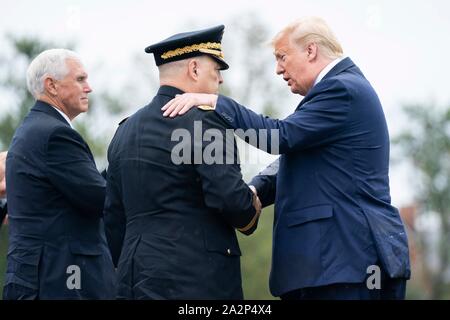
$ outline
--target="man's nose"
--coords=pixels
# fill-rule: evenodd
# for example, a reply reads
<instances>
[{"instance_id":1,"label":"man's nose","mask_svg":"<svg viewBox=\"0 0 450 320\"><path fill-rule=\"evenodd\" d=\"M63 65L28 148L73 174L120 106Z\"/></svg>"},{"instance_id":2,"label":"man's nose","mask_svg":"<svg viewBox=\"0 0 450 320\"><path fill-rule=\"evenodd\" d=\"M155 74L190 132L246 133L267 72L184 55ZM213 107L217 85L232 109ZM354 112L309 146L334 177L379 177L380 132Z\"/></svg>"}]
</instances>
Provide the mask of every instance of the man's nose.
<instances>
[{"instance_id":1,"label":"man's nose","mask_svg":"<svg viewBox=\"0 0 450 320\"><path fill-rule=\"evenodd\" d=\"M86 83L85 87L84 88L84 92L88 93L92 92L92 88L90 87L89 83Z\"/></svg>"},{"instance_id":2,"label":"man's nose","mask_svg":"<svg viewBox=\"0 0 450 320\"><path fill-rule=\"evenodd\" d=\"M219 74L219 84L222 84L223 82L223 78L221 74Z\"/></svg>"},{"instance_id":3,"label":"man's nose","mask_svg":"<svg viewBox=\"0 0 450 320\"><path fill-rule=\"evenodd\" d=\"M276 74L280 75L284 72L284 68L279 64L281 63L277 63L276 68Z\"/></svg>"}]
</instances>

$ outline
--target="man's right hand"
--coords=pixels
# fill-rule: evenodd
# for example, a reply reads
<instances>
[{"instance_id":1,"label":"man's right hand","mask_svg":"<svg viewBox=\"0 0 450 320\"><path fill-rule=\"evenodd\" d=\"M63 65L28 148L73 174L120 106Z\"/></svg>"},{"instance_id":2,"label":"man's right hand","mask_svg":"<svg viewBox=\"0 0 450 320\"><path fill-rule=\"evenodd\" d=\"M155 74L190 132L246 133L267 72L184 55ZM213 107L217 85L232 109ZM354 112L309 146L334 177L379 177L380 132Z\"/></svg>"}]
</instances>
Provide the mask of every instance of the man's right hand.
<instances>
[{"instance_id":1,"label":"man's right hand","mask_svg":"<svg viewBox=\"0 0 450 320\"><path fill-rule=\"evenodd\" d=\"M260 215L262 209L262 205L260 200L257 194L256 188L252 185L251 185L248 187L252 190L253 194L253 205L255 209L258 216Z\"/></svg>"},{"instance_id":2,"label":"man's right hand","mask_svg":"<svg viewBox=\"0 0 450 320\"><path fill-rule=\"evenodd\" d=\"M6 184L5 169L5 165L7 153L5 150L4 152L0 152L0 198L2 198L6 196Z\"/></svg>"},{"instance_id":3,"label":"man's right hand","mask_svg":"<svg viewBox=\"0 0 450 320\"><path fill-rule=\"evenodd\" d=\"M255 194L253 200L253 205L255 208L256 212L258 216L261 214L262 206L260 199Z\"/></svg>"},{"instance_id":4,"label":"man's right hand","mask_svg":"<svg viewBox=\"0 0 450 320\"><path fill-rule=\"evenodd\" d=\"M260 200L257 194L256 188L254 186L250 185L249 187L253 193L252 197L252 201L253 207L254 207L256 212L252 220L247 226L242 228L238 228L239 231L246 235L250 235L256 228L257 222L261 213L262 209L262 205Z\"/></svg>"}]
</instances>

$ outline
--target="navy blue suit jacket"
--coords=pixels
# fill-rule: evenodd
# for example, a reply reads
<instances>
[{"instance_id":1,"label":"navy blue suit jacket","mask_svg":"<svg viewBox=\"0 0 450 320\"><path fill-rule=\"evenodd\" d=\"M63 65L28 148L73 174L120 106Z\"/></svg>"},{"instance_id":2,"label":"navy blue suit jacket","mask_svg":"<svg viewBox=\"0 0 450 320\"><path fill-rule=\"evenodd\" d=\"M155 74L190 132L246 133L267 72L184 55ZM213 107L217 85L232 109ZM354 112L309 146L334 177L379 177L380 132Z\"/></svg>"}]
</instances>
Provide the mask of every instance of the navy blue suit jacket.
<instances>
[{"instance_id":1,"label":"navy blue suit jacket","mask_svg":"<svg viewBox=\"0 0 450 320\"><path fill-rule=\"evenodd\" d=\"M114 284L114 269L105 236L102 216L105 194L105 181L97 170L89 148L82 138L53 107L38 100L15 133L7 156L6 167L9 226L9 245L4 295L4 299L18 299L21 295L20 286L29 292L28 298L51 299L92 299L113 298ZM68 278L76 274L70 266L79 266L80 288L77 290L75 278Z\"/></svg>"},{"instance_id":2,"label":"navy blue suit jacket","mask_svg":"<svg viewBox=\"0 0 450 320\"><path fill-rule=\"evenodd\" d=\"M410 270L407 237L397 209L391 205L388 171L389 165L389 139L387 126L381 104L373 88L350 59L346 58L339 63L318 83L309 91L293 114L281 121L259 115L224 96L219 96L216 110L233 128L278 130L280 158L251 182L255 186L264 205L275 202L272 269L270 279L271 292L276 296L299 288L319 286L335 283L350 283L363 282L367 276L367 267L377 263L392 277L410 277ZM268 132L268 151L275 153L276 145L270 145L272 134Z\"/></svg>"}]
</instances>

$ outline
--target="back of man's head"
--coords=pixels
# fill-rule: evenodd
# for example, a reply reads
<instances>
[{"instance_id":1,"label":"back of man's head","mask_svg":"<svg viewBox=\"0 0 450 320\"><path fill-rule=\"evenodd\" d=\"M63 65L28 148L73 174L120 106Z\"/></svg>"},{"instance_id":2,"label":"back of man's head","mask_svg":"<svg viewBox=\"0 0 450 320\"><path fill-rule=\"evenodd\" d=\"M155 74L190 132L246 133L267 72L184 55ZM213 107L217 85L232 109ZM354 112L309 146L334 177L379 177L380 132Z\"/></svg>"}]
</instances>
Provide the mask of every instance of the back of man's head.
<instances>
[{"instance_id":1,"label":"back of man's head","mask_svg":"<svg viewBox=\"0 0 450 320\"><path fill-rule=\"evenodd\" d=\"M293 42L300 46L305 46L311 43L316 43L319 48L322 55L326 58L332 60L342 57L343 53L342 47L332 31L325 21L318 17L305 17L290 24L283 29L276 35L272 41L273 47L281 39L288 35Z\"/></svg>"},{"instance_id":2,"label":"back of man's head","mask_svg":"<svg viewBox=\"0 0 450 320\"><path fill-rule=\"evenodd\" d=\"M158 66L159 71L160 85L167 85L176 87L185 92L210 93L217 93L218 87L222 82L223 80L220 74L220 67L218 63L207 55L201 55L186 59L175 61ZM213 74L217 74L217 77L211 76Z\"/></svg>"},{"instance_id":3,"label":"back of man's head","mask_svg":"<svg viewBox=\"0 0 450 320\"><path fill-rule=\"evenodd\" d=\"M160 80L161 82L169 80L174 80L182 77L187 71L188 64L190 59L183 59L185 60L181 60L168 63L161 65L158 67Z\"/></svg>"},{"instance_id":4,"label":"back of man's head","mask_svg":"<svg viewBox=\"0 0 450 320\"><path fill-rule=\"evenodd\" d=\"M57 80L63 79L69 71L66 62L69 58L80 62L81 61L78 55L73 51L65 49L50 49L44 51L34 58L28 67L26 76L27 80L27 86L29 91L36 99L45 92L44 83L45 78L50 77Z\"/></svg>"}]
</instances>

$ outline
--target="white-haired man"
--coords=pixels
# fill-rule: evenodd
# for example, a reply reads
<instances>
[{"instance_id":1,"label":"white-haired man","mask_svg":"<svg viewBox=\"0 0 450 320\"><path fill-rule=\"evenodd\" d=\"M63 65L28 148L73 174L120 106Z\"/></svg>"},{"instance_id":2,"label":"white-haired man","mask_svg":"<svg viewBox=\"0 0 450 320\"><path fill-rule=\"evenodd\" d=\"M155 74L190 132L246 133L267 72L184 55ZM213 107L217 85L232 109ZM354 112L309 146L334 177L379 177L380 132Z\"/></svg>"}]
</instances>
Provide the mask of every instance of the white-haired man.
<instances>
[{"instance_id":1,"label":"white-haired man","mask_svg":"<svg viewBox=\"0 0 450 320\"><path fill-rule=\"evenodd\" d=\"M163 108L166 115L175 116L180 110L182 114L194 105L209 105L234 128L266 130L269 135L274 128L279 134L279 144L275 148L281 155L279 159L252 180L263 205L275 204L272 267L270 281L271 293L284 299L402 299L405 295L406 280L410 275L407 237L397 209L392 206L389 190L389 135L381 104L373 88L352 60L344 57L341 46L328 26L322 19L312 17L302 19L284 28L272 41L277 64L276 73L282 75L293 93L305 96L293 113L284 120L271 119L255 113L227 97L214 95L190 95L180 96Z\"/></svg>"},{"instance_id":2,"label":"white-haired man","mask_svg":"<svg viewBox=\"0 0 450 320\"><path fill-rule=\"evenodd\" d=\"M15 133L6 159L6 177L8 194L9 244L3 299L99 299L112 298L114 290L114 269L104 233L102 215L105 193L105 181L97 170L90 149L81 136L72 128L71 121L79 114L88 110L88 94L92 91L87 81L88 76L79 58L74 52L63 49L51 49L41 53L32 61L27 71L27 86L37 101Z\"/></svg>"}]
</instances>

